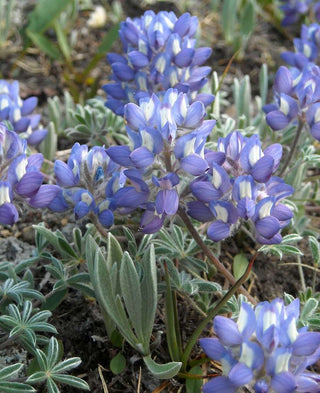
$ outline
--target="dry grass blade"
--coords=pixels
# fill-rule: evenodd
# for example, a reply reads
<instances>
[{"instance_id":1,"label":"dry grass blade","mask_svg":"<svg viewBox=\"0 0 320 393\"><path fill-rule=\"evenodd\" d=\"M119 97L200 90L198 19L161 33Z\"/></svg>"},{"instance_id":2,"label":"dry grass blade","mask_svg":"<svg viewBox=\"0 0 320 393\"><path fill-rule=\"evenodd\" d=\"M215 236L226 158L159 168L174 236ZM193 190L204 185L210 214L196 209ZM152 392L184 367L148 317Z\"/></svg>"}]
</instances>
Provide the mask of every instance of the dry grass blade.
<instances>
[{"instance_id":1,"label":"dry grass blade","mask_svg":"<svg viewBox=\"0 0 320 393\"><path fill-rule=\"evenodd\" d=\"M98 365L98 371L99 375L102 385L104 393L109 393L106 382L105 382L102 371L106 371L105 368L104 368L100 365Z\"/></svg>"}]
</instances>

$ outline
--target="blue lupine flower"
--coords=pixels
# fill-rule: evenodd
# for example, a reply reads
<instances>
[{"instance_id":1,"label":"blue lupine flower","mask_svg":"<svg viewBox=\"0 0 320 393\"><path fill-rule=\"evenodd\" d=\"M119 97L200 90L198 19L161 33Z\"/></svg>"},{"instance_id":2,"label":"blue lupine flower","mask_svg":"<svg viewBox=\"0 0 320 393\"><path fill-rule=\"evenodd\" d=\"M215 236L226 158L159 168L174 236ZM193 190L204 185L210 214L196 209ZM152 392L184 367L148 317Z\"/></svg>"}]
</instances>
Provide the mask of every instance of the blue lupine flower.
<instances>
[{"instance_id":1,"label":"blue lupine flower","mask_svg":"<svg viewBox=\"0 0 320 393\"><path fill-rule=\"evenodd\" d=\"M160 229L166 217L174 215L178 209L180 197L180 173L199 176L210 167L205 159L204 143L215 125L215 120L204 120L205 112L204 103L197 101L189 104L188 94L180 93L175 89L168 89L161 100L155 95L140 99L139 105L132 103L125 105L124 116L127 126L127 132L130 139L130 146L112 146L107 149L107 153L112 160L123 167L134 169L148 185L150 191L147 204L142 206L145 210L141 220L141 227L145 233L151 233Z\"/></svg>"},{"instance_id":2,"label":"blue lupine flower","mask_svg":"<svg viewBox=\"0 0 320 393\"><path fill-rule=\"evenodd\" d=\"M276 75L274 85L275 99L276 103L264 106L264 111L267 113L266 120L269 126L274 130L279 130L283 129L293 121L301 120L309 125L311 135L318 140L320 140L319 130L320 126L320 111L318 111L320 99L320 68L311 63L303 68L302 72L295 68L290 70L283 66L280 67Z\"/></svg>"},{"instance_id":3,"label":"blue lupine flower","mask_svg":"<svg viewBox=\"0 0 320 393\"><path fill-rule=\"evenodd\" d=\"M320 358L320 333L312 332L307 332L306 328L297 329L297 321L299 317L299 300L297 299L286 307L282 299L276 299L271 302L260 302L254 309L247 303L242 303L237 322L222 316L215 316L213 325L217 338L200 338L200 345L211 359L222 362L222 375L212 379L203 386L203 393L236 393L240 387L254 388L255 393L319 393L319 375L305 370Z\"/></svg>"},{"instance_id":4,"label":"blue lupine flower","mask_svg":"<svg viewBox=\"0 0 320 393\"><path fill-rule=\"evenodd\" d=\"M19 95L19 81L14 81L11 83L4 80L0 80L0 121L9 121L12 125L14 131L20 134L23 138L27 139L28 144L33 145L39 144L47 135L47 130L40 128L39 124L42 115L36 114L32 114L37 105L38 101L36 97L30 97L23 101Z\"/></svg>"},{"instance_id":5,"label":"blue lupine flower","mask_svg":"<svg viewBox=\"0 0 320 393\"><path fill-rule=\"evenodd\" d=\"M301 69L309 63L313 63L317 64L319 62L317 60L319 55L320 41L320 26L318 23L314 23L308 26L302 25L300 37L293 40L295 52L290 52L290 51L282 53L281 56L290 66L295 67Z\"/></svg>"},{"instance_id":6,"label":"blue lupine flower","mask_svg":"<svg viewBox=\"0 0 320 393\"><path fill-rule=\"evenodd\" d=\"M293 193L292 187L284 183L283 179L272 176L278 168L282 154L282 148L280 144L274 144L262 151L260 140L256 134L246 139L239 131L231 132L227 137L218 139L218 152L205 151L204 158L209 169L205 171L192 182L190 186L191 191L197 201L188 202L188 214L201 222L212 222L208 228L208 237L215 241L223 240L230 235L240 220L250 220L255 226L257 241L264 244L270 244L282 242L280 232L282 228L288 225L293 215L290 209L279 201Z\"/></svg>"},{"instance_id":7,"label":"blue lupine flower","mask_svg":"<svg viewBox=\"0 0 320 393\"><path fill-rule=\"evenodd\" d=\"M173 12L160 11L157 15L152 11L146 11L142 17L133 19L129 18L121 23L119 33L124 49L124 55L109 53L107 57L113 72L111 79L115 82L102 86L109 98L105 104L116 113L123 116L124 105L129 102L138 103L141 98L149 97L153 94L161 96L172 86L180 92L187 93L190 99L194 101L201 101L207 106L215 99L211 94L199 93L200 89L207 83L207 76L212 68L202 66L211 54L211 49L206 47L195 49L196 41L194 37L198 26L198 20L187 12L178 18Z\"/></svg>"},{"instance_id":8,"label":"blue lupine flower","mask_svg":"<svg viewBox=\"0 0 320 393\"><path fill-rule=\"evenodd\" d=\"M109 227L113 224L114 218L113 213L117 208L120 213L127 213L133 210L145 202L148 196L149 191L147 186L143 181L139 173L131 171L119 171L119 166L114 162L110 158L103 147L94 146L89 152L87 145L81 145L76 142L72 149L67 164L59 160L55 161L54 168L57 183L61 186L62 190L50 204L49 207L51 210L61 212L73 207L76 219L79 219L91 213L96 215L103 226Z\"/></svg>"},{"instance_id":9,"label":"blue lupine flower","mask_svg":"<svg viewBox=\"0 0 320 393\"><path fill-rule=\"evenodd\" d=\"M40 171L43 160L42 154L35 154L28 157L26 154L26 141L21 139L14 131L10 131L0 122L0 224L12 225L17 221L19 216L17 208L18 204L26 203L30 206L36 208L42 208L47 207L60 190L59 186L51 185L42 185L43 179L43 175Z\"/></svg>"},{"instance_id":10,"label":"blue lupine flower","mask_svg":"<svg viewBox=\"0 0 320 393\"><path fill-rule=\"evenodd\" d=\"M299 20L301 16L306 15L311 9L311 5L313 5L313 11L319 21L319 8L320 2L312 0L279 0L280 6L279 8L283 11L284 17L281 22L282 26L287 26L293 24Z\"/></svg>"}]
</instances>

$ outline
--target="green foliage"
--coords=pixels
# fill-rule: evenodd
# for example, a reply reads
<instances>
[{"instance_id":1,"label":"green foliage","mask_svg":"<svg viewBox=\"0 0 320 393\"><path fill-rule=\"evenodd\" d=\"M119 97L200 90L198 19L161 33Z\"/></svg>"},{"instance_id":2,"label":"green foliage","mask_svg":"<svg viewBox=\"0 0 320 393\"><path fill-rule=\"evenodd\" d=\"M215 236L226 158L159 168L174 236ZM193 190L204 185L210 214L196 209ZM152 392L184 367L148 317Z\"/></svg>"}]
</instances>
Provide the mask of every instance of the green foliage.
<instances>
[{"instance_id":1,"label":"green foliage","mask_svg":"<svg viewBox=\"0 0 320 393\"><path fill-rule=\"evenodd\" d=\"M318 331L320 328L320 292L315 292L309 287L304 291L299 292L300 306L301 311L298 323L299 327L307 326L310 330L314 330ZM288 293L284 293L284 299L286 304L289 304L296 299Z\"/></svg>"},{"instance_id":2,"label":"green foliage","mask_svg":"<svg viewBox=\"0 0 320 393\"><path fill-rule=\"evenodd\" d=\"M58 341L53 336L49 342L47 350L45 352L39 349L36 350L36 357L39 371L34 372L28 377L27 382L34 384L36 383L45 382L48 393L59 393L60 391L58 384L62 384L85 390L89 390L88 384L80 378L65 374L77 366L81 363L80 358L75 357L60 361L59 357L60 353Z\"/></svg>"},{"instance_id":3,"label":"green foliage","mask_svg":"<svg viewBox=\"0 0 320 393\"><path fill-rule=\"evenodd\" d=\"M65 132L70 138L78 140L83 139L88 140L90 145L104 145L107 147L116 140L124 144L128 144L128 139L124 131L124 121L122 117L116 115L109 109L105 106L103 100L99 99L89 99L84 106L77 104L75 111L69 111L69 117L70 117L68 126Z\"/></svg>"},{"instance_id":4,"label":"green foliage","mask_svg":"<svg viewBox=\"0 0 320 393\"><path fill-rule=\"evenodd\" d=\"M1 1L0 2L0 47L5 43L10 34L12 21L12 12L14 8L16 0L3 0Z\"/></svg>"},{"instance_id":5,"label":"green foliage","mask_svg":"<svg viewBox=\"0 0 320 393\"><path fill-rule=\"evenodd\" d=\"M242 276L247 268L249 262L245 255L243 254L236 254L233 260L233 273L235 278L238 279Z\"/></svg>"},{"instance_id":6,"label":"green foliage","mask_svg":"<svg viewBox=\"0 0 320 393\"><path fill-rule=\"evenodd\" d=\"M5 331L9 333L9 338L18 338L27 342L31 346L36 346L38 338L37 332L57 333L55 327L47 322L48 319L51 315L50 311L46 310L42 311L34 311L31 301L26 300L21 308L13 304L8 305L8 315L0 315L0 325Z\"/></svg>"},{"instance_id":7,"label":"green foliage","mask_svg":"<svg viewBox=\"0 0 320 393\"><path fill-rule=\"evenodd\" d=\"M221 2L222 12L222 17L221 21L224 38L228 45L232 45L235 52L239 50L238 58L242 58L248 41L255 28L256 10L256 5L254 0L239 1L235 2L232 0L225 0Z\"/></svg>"},{"instance_id":8,"label":"green foliage","mask_svg":"<svg viewBox=\"0 0 320 393\"><path fill-rule=\"evenodd\" d=\"M279 244L265 245L260 248L259 248L258 252L262 252L266 254L270 253L277 256L281 259L283 258L283 254L292 255L303 255L299 248L290 244L290 243L294 243L302 239L302 237L297 234L292 234L284 236L282 242Z\"/></svg>"},{"instance_id":9,"label":"green foliage","mask_svg":"<svg viewBox=\"0 0 320 393\"><path fill-rule=\"evenodd\" d=\"M125 370L126 366L126 359L122 353L120 352L110 360L110 367L111 371L115 374L119 374L123 372Z\"/></svg>"},{"instance_id":10,"label":"green foliage","mask_svg":"<svg viewBox=\"0 0 320 393\"><path fill-rule=\"evenodd\" d=\"M160 259L171 260L175 258L179 259L179 264L185 269L190 272L198 273L203 271L207 272L207 264L203 260L196 257L196 256L200 251L199 247L194 239L190 238L186 232L180 227L174 224L170 230L162 228L157 235L154 237L153 242L156 254Z\"/></svg>"},{"instance_id":11,"label":"green foliage","mask_svg":"<svg viewBox=\"0 0 320 393\"><path fill-rule=\"evenodd\" d=\"M203 382L201 379L196 379L188 378L186 381L186 392L189 393L201 393L201 389ZM188 373L192 375L201 376L202 374L202 370L200 366L196 366L192 368L191 368Z\"/></svg>"},{"instance_id":12,"label":"green foliage","mask_svg":"<svg viewBox=\"0 0 320 393\"><path fill-rule=\"evenodd\" d=\"M5 367L0 370L0 391L3 393L29 393L37 391L33 388L33 387L29 385L24 383L16 382L11 381L11 379L23 366L23 364L17 363L12 365Z\"/></svg>"},{"instance_id":13,"label":"green foliage","mask_svg":"<svg viewBox=\"0 0 320 393\"><path fill-rule=\"evenodd\" d=\"M154 250L152 244L145 252L144 258L135 264L128 252L123 253L120 245L113 235L109 232L106 253L105 255L91 236L87 238L87 262L92 284L103 314L110 317L128 343L141 354L148 368L159 378L165 378L169 375L175 375L180 367L179 363L170 363L166 365L158 365L151 359L149 346L157 304L157 280Z\"/></svg>"}]
</instances>

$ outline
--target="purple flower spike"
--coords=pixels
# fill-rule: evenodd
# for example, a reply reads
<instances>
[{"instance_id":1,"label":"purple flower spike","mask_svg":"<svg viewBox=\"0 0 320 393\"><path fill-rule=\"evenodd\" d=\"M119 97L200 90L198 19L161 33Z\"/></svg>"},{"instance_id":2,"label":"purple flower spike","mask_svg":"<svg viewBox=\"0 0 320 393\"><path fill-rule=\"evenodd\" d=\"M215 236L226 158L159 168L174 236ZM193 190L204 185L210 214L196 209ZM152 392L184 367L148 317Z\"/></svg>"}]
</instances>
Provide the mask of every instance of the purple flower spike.
<instances>
[{"instance_id":1,"label":"purple flower spike","mask_svg":"<svg viewBox=\"0 0 320 393\"><path fill-rule=\"evenodd\" d=\"M199 91L207 82L207 75L211 72L211 67L200 67L211 55L211 48L195 48L196 44L195 35L198 24L197 18L186 13L177 18L173 12L160 11L157 15L152 11L146 11L142 18L128 19L120 24L119 34L123 44L124 50L124 55L109 53L107 57L112 69L111 83L103 87L109 97L105 105L118 114L122 115L124 105L130 102L138 103L142 97L150 97L154 94L161 98L169 88L174 88L183 93L187 94L190 100L201 101L207 106L213 101L214 96L208 93L202 96ZM193 120L188 120L187 128L193 126Z\"/></svg>"},{"instance_id":2,"label":"purple flower spike","mask_svg":"<svg viewBox=\"0 0 320 393\"><path fill-rule=\"evenodd\" d=\"M18 135L14 131L10 131L0 122L0 224L9 225L13 225L18 219L18 212L14 204L16 201L23 202L24 205L28 205L35 208L42 208L47 206L55 196L60 189L58 186L42 185L44 177L40 171L43 160L42 154L35 154L27 157L26 152L27 145L25 140L21 140ZM36 104L36 100L32 99L25 103L24 113L28 112ZM2 88L10 89L17 93L19 85L15 84L9 85L5 83ZM1 90L1 80L0 82L0 92Z\"/></svg>"},{"instance_id":3,"label":"purple flower spike","mask_svg":"<svg viewBox=\"0 0 320 393\"><path fill-rule=\"evenodd\" d=\"M222 376L215 377L203 386L203 391L208 393L217 392L237 392L239 387L251 389L256 393L266 393L270 392L281 393L317 393L319 389L319 376L305 369L320 359L320 333L306 332L306 328L298 330L296 326L299 316L299 301L294 301L286 307L282 299L276 299L270 303L266 302L259 303L254 309L248 303L242 303L237 323L230 319L220 316L215 317L213 323L214 329L218 338L205 338L198 341L207 355L215 361L220 361L222 365Z\"/></svg>"},{"instance_id":4,"label":"purple flower spike","mask_svg":"<svg viewBox=\"0 0 320 393\"><path fill-rule=\"evenodd\" d=\"M17 133L21 133L26 140L28 141L29 145L37 145L47 136L47 130L43 130L39 127L39 123L41 116L32 114L38 103L38 99L35 97L30 97L23 101L19 95L19 85L18 81L14 81L11 83L4 80L0 80L0 122L5 121L9 121L12 125L13 130Z\"/></svg>"},{"instance_id":5,"label":"purple flower spike","mask_svg":"<svg viewBox=\"0 0 320 393\"><path fill-rule=\"evenodd\" d=\"M253 135L249 138L245 138L237 131L230 133L227 137L218 139L218 152L204 150L204 158L210 168L204 171L205 166L201 167L200 162L196 164L192 155L189 159L199 170L199 176L190 185L190 189L193 195L197 200L190 204L189 215L204 222L212 221L212 217L205 221L206 207L210 209L216 220L208 226L208 237L215 241L223 240L231 234L240 218L251 221L255 224L257 241L266 244L273 244L280 243L282 239L279 231L290 223L293 213L279 201L293 193L293 188L285 183L283 179L271 176L279 166L282 154L282 148L280 144L275 144L268 147L263 151L258 135ZM183 155L185 150L190 150L194 141L191 134L178 140L175 149L175 154L179 157ZM196 176L196 171L188 171ZM184 161L182 159L181 164L183 168Z\"/></svg>"}]
</instances>

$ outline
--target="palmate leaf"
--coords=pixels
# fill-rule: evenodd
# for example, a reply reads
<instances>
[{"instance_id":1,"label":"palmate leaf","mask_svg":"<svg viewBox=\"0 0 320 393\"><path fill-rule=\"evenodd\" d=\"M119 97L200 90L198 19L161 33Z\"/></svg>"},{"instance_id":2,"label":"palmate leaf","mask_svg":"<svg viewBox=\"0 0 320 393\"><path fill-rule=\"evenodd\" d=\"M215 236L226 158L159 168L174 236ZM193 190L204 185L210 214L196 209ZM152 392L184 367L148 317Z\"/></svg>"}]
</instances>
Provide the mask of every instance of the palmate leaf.
<instances>
[{"instance_id":1,"label":"palmate leaf","mask_svg":"<svg viewBox=\"0 0 320 393\"><path fill-rule=\"evenodd\" d=\"M8 332L10 337L21 336L33 345L36 345L37 336L36 332L47 332L51 333L56 334L57 332L54 326L46 322L52 313L47 310L35 312L32 316L33 310L32 304L28 299L23 305L22 312L16 305L12 304L9 305L8 310L9 315L0 315L0 324L4 330Z\"/></svg>"},{"instance_id":2,"label":"palmate leaf","mask_svg":"<svg viewBox=\"0 0 320 393\"><path fill-rule=\"evenodd\" d=\"M27 380L30 383L45 382L49 393L61 393L57 383L61 383L85 390L89 390L89 387L87 383L78 377L70 376L65 373L78 366L81 362L80 358L76 357L60 361L60 349L59 344L56 338L52 337L51 338L46 352L39 349L36 350L36 356L40 370L31 374Z\"/></svg>"},{"instance_id":3,"label":"palmate leaf","mask_svg":"<svg viewBox=\"0 0 320 393\"><path fill-rule=\"evenodd\" d=\"M4 283L2 287L0 285L0 298L6 298L14 300L16 303L20 304L24 298L33 298L38 299L42 301L44 300L44 296L40 292L30 288L30 282L25 280L19 282L15 282L12 278L8 278Z\"/></svg>"}]
</instances>

